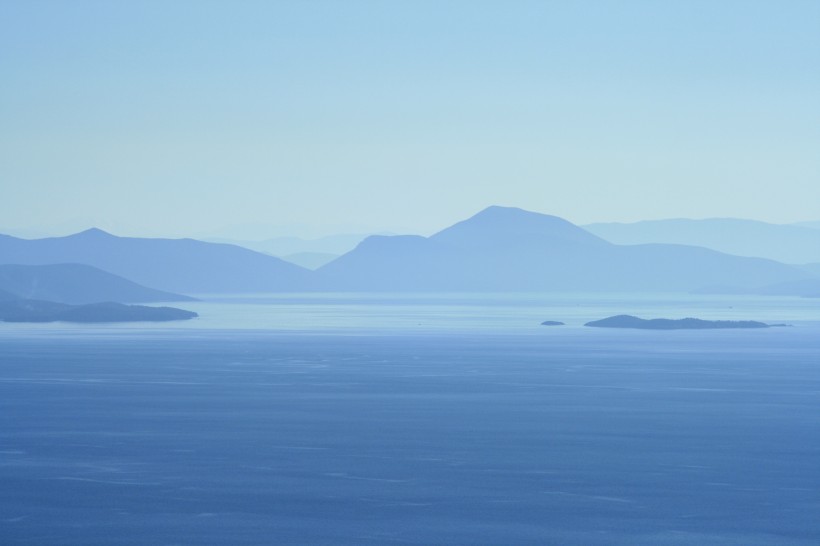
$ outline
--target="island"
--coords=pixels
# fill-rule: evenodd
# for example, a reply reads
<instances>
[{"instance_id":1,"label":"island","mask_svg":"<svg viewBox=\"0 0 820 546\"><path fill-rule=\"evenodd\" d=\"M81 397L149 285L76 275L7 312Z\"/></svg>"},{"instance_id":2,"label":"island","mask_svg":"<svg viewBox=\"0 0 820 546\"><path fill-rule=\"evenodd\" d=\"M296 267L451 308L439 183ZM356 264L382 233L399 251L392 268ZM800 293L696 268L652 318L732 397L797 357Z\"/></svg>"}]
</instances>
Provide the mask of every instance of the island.
<instances>
[{"instance_id":1,"label":"island","mask_svg":"<svg viewBox=\"0 0 820 546\"><path fill-rule=\"evenodd\" d=\"M697 329L748 329L769 328L775 326L787 326L783 324L772 325L761 322L744 320L740 321L722 320L705 320L693 318L676 319L644 319L629 315L618 315L586 323L584 326L608 328L624 328L658 330Z\"/></svg>"},{"instance_id":2,"label":"island","mask_svg":"<svg viewBox=\"0 0 820 546\"><path fill-rule=\"evenodd\" d=\"M7 322L32 322L41 323L58 321L80 323L134 322L141 321L159 322L179 320L186 320L198 317L198 313L171 307L154 307L138 305L129 305L110 302L73 305L47 301L23 299L0 301L0 321Z\"/></svg>"},{"instance_id":3,"label":"island","mask_svg":"<svg viewBox=\"0 0 820 546\"><path fill-rule=\"evenodd\" d=\"M562 322L548 320L543 322L542 321L541 325L546 326L561 326L566 324Z\"/></svg>"}]
</instances>

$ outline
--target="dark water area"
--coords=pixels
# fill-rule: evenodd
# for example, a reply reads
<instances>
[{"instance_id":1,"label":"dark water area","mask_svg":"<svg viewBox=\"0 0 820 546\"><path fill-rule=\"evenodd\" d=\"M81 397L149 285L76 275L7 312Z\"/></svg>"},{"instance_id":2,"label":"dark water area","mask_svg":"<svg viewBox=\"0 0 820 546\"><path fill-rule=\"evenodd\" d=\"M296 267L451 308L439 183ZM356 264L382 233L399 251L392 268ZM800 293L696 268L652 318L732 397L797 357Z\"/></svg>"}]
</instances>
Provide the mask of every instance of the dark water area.
<instances>
[{"instance_id":1,"label":"dark water area","mask_svg":"<svg viewBox=\"0 0 820 546\"><path fill-rule=\"evenodd\" d=\"M0 339L0 543L7 545L367 544L804 545L820 543L820 341L817 331L795 328L755 332L605 332L576 329L521 335L454 332L435 334L391 333L350 335L212 331L125 333L116 336L54 335L5 336Z\"/></svg>"}]
</instances>

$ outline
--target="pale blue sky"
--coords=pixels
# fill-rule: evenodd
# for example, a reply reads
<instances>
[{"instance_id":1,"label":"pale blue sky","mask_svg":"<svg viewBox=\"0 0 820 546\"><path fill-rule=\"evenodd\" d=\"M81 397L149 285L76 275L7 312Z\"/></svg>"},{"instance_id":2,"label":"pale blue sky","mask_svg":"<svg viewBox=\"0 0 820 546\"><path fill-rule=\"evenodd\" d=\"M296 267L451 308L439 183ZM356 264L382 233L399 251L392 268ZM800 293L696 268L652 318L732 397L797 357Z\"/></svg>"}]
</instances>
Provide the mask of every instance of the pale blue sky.
<instances>
[{"instance_id":1,"label":"pale blue sky","mask_svg":"<svg viewBox=\"0 0 820 546\"><path fill-rule=\"evenodd\" d=\"M0 0L0 229L31 227L55 230L92 225L132 234L194 234L242 223L311 226L311 233L368 229L431 232L494 203L557 214L577 223L677 217L733 216L785 222L820 218L820 1L726 1L358 2L52 1Z\"/></svg>"}]
</instances>

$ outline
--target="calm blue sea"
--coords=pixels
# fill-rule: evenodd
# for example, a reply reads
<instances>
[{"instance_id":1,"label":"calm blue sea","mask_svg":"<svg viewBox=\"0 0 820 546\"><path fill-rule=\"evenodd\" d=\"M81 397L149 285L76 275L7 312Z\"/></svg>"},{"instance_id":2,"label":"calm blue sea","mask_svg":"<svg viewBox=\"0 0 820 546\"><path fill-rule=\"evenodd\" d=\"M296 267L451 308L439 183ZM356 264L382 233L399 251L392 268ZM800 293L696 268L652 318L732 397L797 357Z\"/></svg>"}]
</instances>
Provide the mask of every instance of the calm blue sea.
<instances>
[{"instance_id":1,"label":"calm blue sea","mask_svg":"<svg viewBox=\"0 0 820 546\"><path fill-rule=\"evenodd\" d=\"M0 325L0 545L57 545L455 544L542 545L820 545L820 299L597 295L352 295L324 294L213 298L185 306L202 314L198 320L162 325ZM762 330L657 332L584 328L583 322L623 312L647 317L746 319L791 323L793 327ZM561 320L567 327L541 327L542 320Z\"/></svg>"}]
</instances>

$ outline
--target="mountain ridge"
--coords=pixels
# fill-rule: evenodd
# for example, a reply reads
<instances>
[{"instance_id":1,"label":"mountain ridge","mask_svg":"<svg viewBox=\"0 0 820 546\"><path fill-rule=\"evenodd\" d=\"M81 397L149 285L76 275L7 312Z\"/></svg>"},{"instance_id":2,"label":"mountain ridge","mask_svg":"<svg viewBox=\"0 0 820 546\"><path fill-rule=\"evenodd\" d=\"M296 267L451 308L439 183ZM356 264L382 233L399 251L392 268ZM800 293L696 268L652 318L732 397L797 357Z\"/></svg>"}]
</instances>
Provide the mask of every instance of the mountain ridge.
<instances>
[{"instance_id":1,"label":"mountain ridge","mask_svg":"<svg viewBox=\"0 0 820 546\"><path fill-rule=\"evenodd\" d=\"M808 273L771 260L733 256L696 246L663 244L619 245L608 242L561 218L509 207L490 207L429 237L413 236L372 236L364 240L353 250L317 270L321 283L340 290L417 291L689 291L705 286L725 283L747 288L807 278Z\"/></svg>"},{"instance_id":2,"label":"mountain ridge","mask_svg":"<svg viewBox=\"0 0 820 546\"><path fill-rule=\"evenodd\" d=\"M104 302L139 303L194 301L191 297L150 288L86 264L56 264L38 265L0 264L0 290L15 298L50 301L65 304L87 304Z\"/></svg>"},{"instance_id":3,"label":"mountain ridge","mask_svg":"<svg viewBox=\"0 0 820 546\"><path fill-rule=\"evenodd\" d=\"M205 242L187 238L179 239L118 237L95 227L69 236L29 240L6 236L0 240L0 263L10 264L43 265L59 263L83 263L125 278L134 282L168 292L193 293L280 291L304 289L308 283L308 270L283 260L234 245Z\"/></svg>"},{"instance_id":4,"label":"mountain ridge","mask_svg":"<svg viewBox=\"0 0 820 546\"><path fill-rule=\"evenodd\" d=\"M760 287L802 281L815 277L808 268L800 269L763 258L734 256L698 246L656 243L629 245L613 244L560 217L528 211L519 208L491 206L428 237L416 235L372 235L359 242L355 248L314 271L234 245L186 239L148 239L120 237L95 228L64 237L30 240L8 237L0 238L0 262L31 263L73 262L86 263L145 285L168 291L193 294L304 291L503 291L689 292L722 285L731 291L751 293Z\"/></svg>"},{"instance_id":5,"label":"mountain ridge","mask_svg":"<svg viewBox=\"0 0 820 546\"><path fill-rule=\"evenodd\" d=\"M820 261L820 231L807 226L774 224L762 221L730 218L718 218L696 219L677 218L626 223L613 222L589 224L581 227L613 243L627 245L655 243L666 244L683 244L703 247L738 256L767 258L789 264L801 264Z\"/></svg>"}]
</instances>

